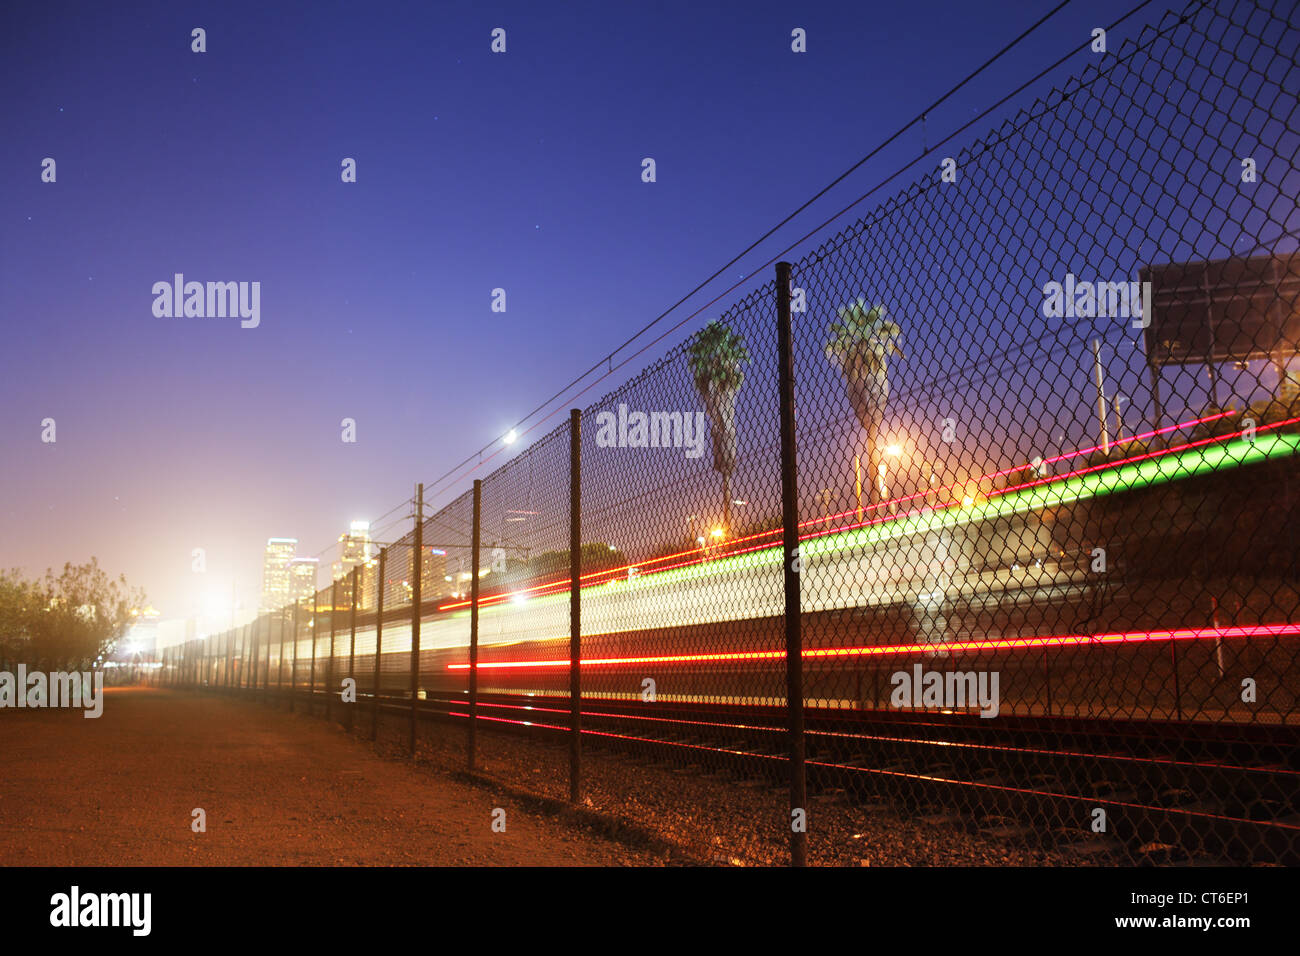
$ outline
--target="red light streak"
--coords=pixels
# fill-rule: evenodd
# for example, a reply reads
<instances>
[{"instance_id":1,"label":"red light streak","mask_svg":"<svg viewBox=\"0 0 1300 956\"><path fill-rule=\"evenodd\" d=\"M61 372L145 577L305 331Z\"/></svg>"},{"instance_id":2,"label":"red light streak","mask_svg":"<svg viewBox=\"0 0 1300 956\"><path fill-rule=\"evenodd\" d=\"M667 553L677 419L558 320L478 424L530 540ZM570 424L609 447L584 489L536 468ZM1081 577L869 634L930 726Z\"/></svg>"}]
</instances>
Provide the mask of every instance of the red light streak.
<instances>
[{"instance_id":1,"label":"red light streak","mask_svg":"<svg viewBox=\"0 0 1300 956\"><path fill-rule=\"evenodd\" d=\"M1300 623L1276 623L1219 628L1209 627L1110 633L1093 635L1082 634L925 644L903 644L840 648L810 648L803 651L803 659L867 657L945 652L978 652L1040 648L1062 648L1082 646L1108 646L1168 641L1281 637L1300 637ZM763 661L785 659L785 650L768 650L582 659L582 667L660 664ZM571 666L567 659L480 662L479 669L532 669ZM469 670L469 663L446 664L448 670Z\"/></svg>"}]
</instances>

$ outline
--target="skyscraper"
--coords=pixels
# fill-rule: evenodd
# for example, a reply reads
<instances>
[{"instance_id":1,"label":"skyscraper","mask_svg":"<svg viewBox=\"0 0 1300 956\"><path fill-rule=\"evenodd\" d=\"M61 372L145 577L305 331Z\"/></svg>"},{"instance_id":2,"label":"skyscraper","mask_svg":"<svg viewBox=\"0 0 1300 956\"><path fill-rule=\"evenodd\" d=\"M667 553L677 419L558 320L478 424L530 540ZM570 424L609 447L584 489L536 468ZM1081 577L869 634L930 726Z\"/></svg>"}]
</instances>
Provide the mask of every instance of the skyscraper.
<instances>
[{"instance_id":1,"label":"skyscraper","mask_svg":"<svg viewBox=\"0 0 1300 956\"><path fill-rule=\"evenodd\" d=\"M351 606L351 573L354 568L364 566L372 556L371 544L369 534L369 522L361 521L352 521L349 532L339 535L339 558L332 566L332 580L339 580L339 606L343 608Z\"/></svg>"},{"instance_id":2,"label":"skyscraper","mask_svg":"<svg viewBox=\"0 0 1300 956\"><path fill-rule=\"evenodd\" d=\"M369 522L352 521L349 532L339 535L339 559L334 566L334 576L338 577L351 571L353 567L363 564L372 557L369 533Z\"/></svg>"},{"instance_id":3,"label":"skyscraper","mask_svg":"<svg viewBox=\"0 0 1300 956\"><path fill-rule=\"evenodd\" d=\"M291 588L291 601L299 601L312 598L317 589L317 580L319 561L315 558L294 558L290 564Z\"/></svg>"},{"instance_id":4,"label":"skyscraper","mask_svg":"<svg viewBox=\"0 0 1300 956\"><path fill-rule=\"evenodd\" d=\"M269 538L265 548L262 585L261 610L265 612L280 608L290 603L292 596L290 576L290 565L296 555L297 539L291 538Z\"/></svg>"}]
</instances>

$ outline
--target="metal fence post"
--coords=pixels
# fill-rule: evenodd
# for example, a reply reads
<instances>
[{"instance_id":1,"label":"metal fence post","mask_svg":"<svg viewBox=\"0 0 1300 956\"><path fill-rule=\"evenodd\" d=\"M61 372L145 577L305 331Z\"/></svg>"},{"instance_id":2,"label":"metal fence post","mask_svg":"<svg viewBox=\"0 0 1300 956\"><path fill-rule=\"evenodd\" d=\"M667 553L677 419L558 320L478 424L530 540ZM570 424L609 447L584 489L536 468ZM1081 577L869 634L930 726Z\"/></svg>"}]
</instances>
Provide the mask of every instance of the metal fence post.
<instances>
[{"instance_id":1,"label":"metal fence post","mask_svg":"<svg viewBox=\"0 0 1300 956\"><path fill-rule=\"evenodd\" d=\"M251 663L249 689L253 700L257 699L260 644L260 618L255 617L251 625L251 633L252 637L250 648Z\"/></svg>"},{"instance_id":2,"label":"metal fence post","mask_svg":"<svg viewBox=\"0 0 1300 956\"><path fill-rule=\"evenodd\" d=\"M471 595L469 661L467 751L467 765L470 772L474 771L476 758L477 683L479 606L480 586L479 581L480 565L481 499L482 480L476 479L473 484L472 538L471 549Z\"/></svg>"},{"instance_id":3,"label":"metal fence post","mask_svg":"<svg viewBox=\"0 0 1300 956\"><path fill-rule=\"evenodd\" d=\"M277 672L276 697L281 697L283 692L283 674L285 659L285 628L286 618L285 609L282 607L277 610L280 625L279 629L280 643Z\"/></svg>"},{"instance_id":4,"label":"metal fence post","mask_svg":"<svg viewBox=\"0 0 1300 956\"><path fill-rule=\"evenodd\" d=\"M313 595L313 615L309 630L311 643L310 681L308 699L308 714L314 717L314 704L316 661L316 649L320 618L319 607L319 591L315 591Z\"/></svg>"},{"instance_id":5,"label":"metal fence post","mask_svg":"<svg viewBox=\"0 0 1300 956\"><path fill-rule=\"evenodd\" d=\"M785 623L790 764L790 844L791 866L801 867L807 864L807 819L800 583L794 379L790 297L792 268L789 262L779 262L776 266L781 473L783 530Z\"/></svg>"},{"instance_id":6,"label":"metal fence post","mask_svg":"<svg viewBox=\"0 0 1300 956\"><path fill-rule=\"evenodd\" d=\"M352 635L347 642L347 679L352 681L352 704L356 704L356 606L361 599L357 596L361 581L359 573L360 566L352 568ZM343 712L347 714L347 728L351 731L354 714L354 709L348 708Z\"/></svg>"},{"instance_id":7,"label":"metal fence post","mask_svg":"<svg viewBox=\"0 0 1300 956\"><path fill-rule=\"evenodd\" d=\"M386 566L386 548L381 548L378 566L376 612L376 644L373 671L372 706L372 741L377 741L379 714L384 601Z\"/></svg>"},{"instance_id":8,"label":"metal fence post","mask_svg":"<svg viewBox=\"0 0 1300 956\"><path fill-rule=\"evenodd\" d=\"M359 602L359 566L352 568L352 576L350 608L350 636L348 677L353 683L353 704L356 704L355 669L355 650L357 606ZM354 722L354 707L346 707L345 711L347 718L347 725L350 730Z\"/></svg>"},{"instance_id":9,"label":"metal fence post","mask_svg":"<svg viewBox=\"0 0 1300 956\"><path fill-rule=\"evenodd\" d=\"M326 720L332 719L332 700L335 684L336 627L335 627L338 604L338 579L334 579L331 584L330 611L330 655L326 665Z\"/></svg>"},{"instance_id":10,"label":"metal fence post","mask_svg":"<svg viewBox=\"0 0 1300 956\"><path fill-rule=\"evenodd\" d=\"M257 639L255 646L256 650L256 661L254 671L254 690L256 699L262 699L270 664L270 653L269 622L264 622L264 618L259 615L255 620ZM267 657L265 664L260 660L264 649Z\"/></svg>"},{"instance_id":11,"label":"metal fence post","mask_svg":"<svg viewBox=\"0 0 1300 956\"><path fill-rule=\"evenodd\" d=\"M570 697L571 719L570 748L570 800L575 803L579 802L581 791L581 597L580 592L581 562L581 410L575 408L570 411Z\"/></svg>"},{"instance_id":12,"label":"metal fence post","mask_svg":"<svg viewBox=\"0 0 1300 956\"><path fill-rule=\"evenodd\" d=\"M296 677L298 654L299 612L302 600L295 598L293 613L293 650L290 680L289 711L293 712L295 708L296 686Z\"/></svg>"},{"instance_id":13,"label":"metal fence post","mask_svg":"<svg viewBox=\"0 0 1300 956\"><path fill-rule=\"evenodd\" d=\"M270 636L271 626L271 617L267 615L265 629L267 637L265 641L267 658L265 666L263 669L263 690L267 693L263 696L269 696L271 686L270 679L272 652L272 641Z\"/></svg>"},{"instance_id":14,"label":"metal fence post","mask_svg":"<svg viewBox=\"0 0 1300 956\"><path fill-rule=\"evenodd\" d=\"M421 577L423 544L422 540L423 508L423 493L424 487L422 483L417 486L417 497L412 562L411 648L410 655L410 682L409 751L411 757L415 756L416 751L420 634L420 617L422 598L422 584Z\"/></svg>"}]
</instances>

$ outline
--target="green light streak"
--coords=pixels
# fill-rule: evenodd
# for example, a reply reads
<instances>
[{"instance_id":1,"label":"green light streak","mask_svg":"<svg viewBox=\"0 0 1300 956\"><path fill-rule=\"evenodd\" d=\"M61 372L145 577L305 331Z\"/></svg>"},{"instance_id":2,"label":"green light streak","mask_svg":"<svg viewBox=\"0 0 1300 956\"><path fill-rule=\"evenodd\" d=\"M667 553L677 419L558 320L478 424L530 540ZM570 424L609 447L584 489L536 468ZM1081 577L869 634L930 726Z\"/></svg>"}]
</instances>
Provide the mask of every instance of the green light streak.
<instances>
[{"instance_id":1,"label":"green light streak","mask_svg":"<svg viewBox=\"0 0 1300 956\"><path fill-rule=\"evenodd\" d=\"M1300 434L1275 434L1224 444L1203 446L1069 478L1059 479L972 503L888 519L865 527L801 539L799 547L802 559L844 551L867 549L892 540L1051 508L1122 491L1135 491L1194 476L1230 471L1247 464L1288 457L1300 451ZM653 587L673 585L780 564L783 558L783 545L777 544L739 555L729 556L662 571L650 572L629 582L626 577L582 587L584 591L602 589L611 596L635 596ZM521 611L569 600L567 591L528 599L524 604L503 603L479 608L481 616L495 616L507 611ZM453 612L456 617L469 615L468 609Z\"/></svg>"}]
</instances>

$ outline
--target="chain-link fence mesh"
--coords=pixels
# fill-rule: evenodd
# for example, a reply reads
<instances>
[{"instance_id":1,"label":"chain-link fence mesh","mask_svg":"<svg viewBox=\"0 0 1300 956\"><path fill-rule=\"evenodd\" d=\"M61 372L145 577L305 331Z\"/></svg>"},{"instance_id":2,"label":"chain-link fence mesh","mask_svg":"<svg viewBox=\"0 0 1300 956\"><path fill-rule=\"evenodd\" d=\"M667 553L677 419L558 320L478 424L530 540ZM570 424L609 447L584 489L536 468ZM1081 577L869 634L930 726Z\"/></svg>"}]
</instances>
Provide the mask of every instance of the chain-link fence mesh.
<instances>
[{"instance_id":1,"label":"chain-link fence mesh","mask_svg":"<svg viewBox=\"0 0 1300 956\"><path fill-rule=\"evenodd\" d=\"M783 551L777 286L766 284L581 416L581 789L584 802L723 860L782 861L791 834L805 830L812 862L1297 862L1300 818L1296 739L1300 620L1295 497L1300 436L1300 257L1295 253L1300 32L1293 7L1196 2L1111 52L793 264L790 297L796 457L797 554ZM268 689L276 699L307 700L366 728L412 735L425 757L461 768L473 708L476 770L549 797L571 793L570 425L562 425L481 482L476 691L470 689L475 502L469 491L425 521L414 531L357 569L356 599L350 579L253 625L168 654L163 682ZM792 738L787 705L785 558L797 562L808 807L788 806ZM356 704L343 701L342 676L355 679ZM412 659L412 619L419 620L419 657Z\"/></svg>"}]
</instances>

